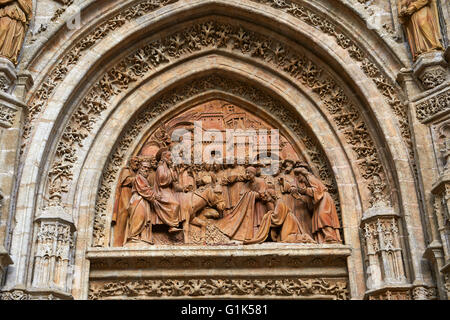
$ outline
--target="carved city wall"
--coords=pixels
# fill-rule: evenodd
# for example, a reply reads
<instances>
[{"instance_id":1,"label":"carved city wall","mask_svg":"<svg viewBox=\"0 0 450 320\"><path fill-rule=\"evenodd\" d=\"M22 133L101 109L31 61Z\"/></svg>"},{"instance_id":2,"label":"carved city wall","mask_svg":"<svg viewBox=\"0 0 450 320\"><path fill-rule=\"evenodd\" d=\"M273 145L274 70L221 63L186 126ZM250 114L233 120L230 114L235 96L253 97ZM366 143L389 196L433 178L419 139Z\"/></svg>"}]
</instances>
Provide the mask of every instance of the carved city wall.
<instances>
[{"instance_id":1,"label":"carved city wall","mask_svg":"<svg viewBox=\"0 0 450 320\"><path fill-rule=\"evenodd\" d=\"M10 99L0 105L0 126L23 138L8 150L9 164L16 175L1 192L0 237L7 232L1 253L1 270L5 270L3 299L74 298L79 299L201 297L276 297L344 299L424 299L445 298L448 279L447 166L446 135L448 72L446 58L448 1L429 1L423 9L435 31L428 46L408 31L416 13L407 1L323 1L277 0L207 1L161 0L96 2L45 0L34 6L29 35L26 39L16 78L10 64L5 63L5 90L27 104L22 124L21 104ZM240 194L241 200L264 206L261 216L280 221L266 224L268 230L296 225L296 240L286 241L270 232L267 242L256 244L231 243L238 248L247 247L243 257L229 260L230 273L214 262L236 253L219 246L234 240L220 224L229 215L251 216L250 211L233 204L221 211L222 199L234 182L225 169L193 168L185 179L198 178L189 188L177 189L184 169L167 163L174 180L170 188L174 198L199 198L201 216L208 224L195 225L197 217L178 225L157 220L178 210L154 210L161 200L150 177L158 171L165 150L172 142L161 144L161 126L171 124L183 111L214 101L229 104L256 116L262 127L280 128L284 141L296 151L281 159L283 171L292 159L297 173L290 176L296 185L287 192L279 192L281 172L271 180L258 175L267 164L259 160L237 179L256 194L256 200L250 200L250 193ZM294 194L307 203L308 191L301 186L301 168L309 169L307 184L315 179L325 187L336 208L337 232L345 244L329 244L315 232L310 234L313 243L308 243L301 223L295 222L295 206L286 205ZM118 229L117 200L129 199L117 195L125 189L143 198L145 217L145 227L136 234L125 232L132 241L122 247L114 244ZM285 249L288 257L310 256L298 265L276 253ZM145 229L159 239L156 243L141 243ZM159 141L155 152L143 152L151 139ZM176 275L178 264L187 270L182 278ZM271 267L285 270L281 277L271 273ZM304 209L305 215L319 215L319 210ZM124 227L131 228L131 216L125 215ZM167 227L176 241L165 241ZM214 269L214 275L202 273L204 266ZM259 257L264 251L274 258L269 261ZM143 272L139 279L132 275L136 267ZM134 180L138 176L145 177L139 188ZM107 280L112 273L120 274L117 281ZM127 182L123 184L124 170L128 170ZM9 88L11 80L17 83L16 88Z\"/></svg>"}]
</instances>

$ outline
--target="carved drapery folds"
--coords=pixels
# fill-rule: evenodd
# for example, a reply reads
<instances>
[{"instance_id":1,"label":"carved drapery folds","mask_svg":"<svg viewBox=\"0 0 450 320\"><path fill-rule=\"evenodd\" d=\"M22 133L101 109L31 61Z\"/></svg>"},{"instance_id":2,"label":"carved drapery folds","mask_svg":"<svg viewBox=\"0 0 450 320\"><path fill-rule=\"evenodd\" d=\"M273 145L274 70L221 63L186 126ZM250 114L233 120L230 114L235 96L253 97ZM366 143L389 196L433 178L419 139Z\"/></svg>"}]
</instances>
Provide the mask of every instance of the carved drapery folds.
<instances>
[{"instance_id":1,"label":"carved drapery folds","mask_svg":"<svg viewBox=\"0 0 450 320\"><path fill-rule=\"evenodd\" d=\"M32 14L32 0L14 0L12 1L3 1L0 5L0 56L4 57L11 61L12 63L17 64L19 55Z\"/></svg>"},{"instance_id":2,"label":"carved drapery folds","mask_svg":"<svg viewBox=\"0 0 450 320\"><path fill-rule=\"evenodd\" d=\"M366 262L367 286L369 296L375 295L376 296L381 295L380 290L384 291L389 290L392 292L398 292L393 288L389 289L389 287L397 287L402 285L406 285L406 278L402 254L402 246L400 240L399 218L392 208L380 206L369 210L364 214L361 226L361 235L364 248Z\"/></svg>"},{"instance_id":3,"label":"carved drapery folds","mask_svg":"<svg viewBox=\"0 0 450 320\"><path fill-rule=\"evenodd\" d=\"M0 103L0 126L7 127L5 128L11 127L14 123L17 112L17 109L11 107L4 104Z\"/></svg>"},{"instance_id":4,"label":"carved drapery folds","mask_svg":"<svg viewBox=\"0 0 450 320\"><path fill-rule=\"evenodd\" d=\"M33 274L32 287L41 290L56 290L57 292L70 293L69 281L72 267L74 240L74 233L75 229L73 223L67 217L63 218L61 208L54 206L44 208L43 214L36 220L37 228Z\"/></svg>"},{"instance_id":5,"label":"carved drapery folds","mask_svg":"<svg viewBox=\"0 0 450 320\"><path fill-rule=\"evenodd\" d=\"M422 54L443 49L441 41L441 34L439 22L439 17L436 2L436 0L398 0L398 9L400 22L404 25L413 59L415 60Z\"/></svg>"},{"instance_id":6,"label":"carved drapery folds","mask_svg":"<svg viewBox=\"0 0 450 320\"><path fill-rule=\"evenodd\" d=\"M450 109L450 90L445 90L433 95L426 98L416 104L416 110L417 118L422 122L427 122L438 116L446 114Z\"/></svg>"},{"instance_id":7,"label":"carved drapery folds","mask_svg":"<svg viewBox=\"0 0 450 320\"><path fill-rule=\"evenodd\" d=\"M259 297L266 296L279 297L288 296L292 298L304 297L317 298L319 297L338 300L345 300L349 299L348 283L344 280L322 279L306 279L290 278L277 280L267 279L196 279L188 280L182 279L148 280L134 281L100 282L91 284L89 298L93 300L131 298L130 293L132 292L133 297L146 298L162 298L175 297L179 298L188 297L202 297L219 298L222 296L238 298L241 297Z\"/></svg>"}]
</instances>

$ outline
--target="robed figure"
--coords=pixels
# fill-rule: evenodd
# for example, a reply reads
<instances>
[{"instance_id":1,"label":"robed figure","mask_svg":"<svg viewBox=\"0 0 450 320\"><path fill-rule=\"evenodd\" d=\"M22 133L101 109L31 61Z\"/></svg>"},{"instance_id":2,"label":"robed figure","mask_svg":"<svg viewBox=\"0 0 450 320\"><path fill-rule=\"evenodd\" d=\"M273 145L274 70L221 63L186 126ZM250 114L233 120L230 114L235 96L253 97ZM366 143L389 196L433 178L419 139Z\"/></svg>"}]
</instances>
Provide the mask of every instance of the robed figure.
<instances>
[{"instance_id":1,"label":"robed figure","mask_svg":"<svg viewBox=\"0 0 450 320\"><path fill-rule=\"evenodd\" d=\"M259 244L264 242L270 234L272 241L286 243L315 243L311 236L307 233L297 219L292 213L287 205L282 201L278 201L276 207L265 214L261 222L260 228L253 239L243 242L246 244Z\"/></svg>"},{"instance_id":2,"label":"robed figure","mask_svg":"<svg viewBox=\"0 0 450 320\"><path fill-rule=\"evenodd\" d=\"M183 230L178 228L180 222L184 221L186 217L182 217L181 213L179 197L176 192L176 185L178 185L178 176L172 165L171 153L166 148L162 148L158 153L156 157L159 162L155 177L155 191L157 198L153 203L153 207L156 214L154 224L164 224L169 226L169 232L177 232Z\"/></svg>"},{"instance_id":3,"label":"robed figure","mask_svg":"<svg viewBox=\"0 0 450 320\"><path fill-rule=\"evenodd\" d=\"M408 40L414 60L421 54L436 50L444 50L440 41L440 29L436 4L434 0L399 0L399 21L404 25Z\"/></svg>"},{"instance_id":4,"label":"robed figure","mask_svg":"<svg viewBox=\"0 0 450 320\"><path fill-rule=\"evenodd\" d=\"M335 204L325 185L317 178L304 167L299 168L295 169L294 173L298 176L299 181L305 183L306 188L299 188L298 192L311 198L314 206L312 220L311 230L317 243L342 243L339 230L340 228L340 224Z\"/></svg>"},{"instance_id":5,"label":"robed figure","mask_svg":"<svg viewBox=\"0 0 450 320\"><path fill-rule=\"evenodd\" d=\"M26 34L27 27L32 15L32 0L0 0L0 55L9 59L12 63L17 64L17 60Z\"/></svg>"},{"instance_id":6,"label":"robed figure","mask_svg":"<svg viewBox=\"0 0 450 320\"><path fill-rule=\"evenodd\" d=\"M264 179L256 177L257 169L253 167L248 167L245 172L245 178L246 182L242 189L240 200L229 214L219 221L215 226L231 239L240 241L251 240L258 230L263 217L267 210L264 203L267 190L267 186Z\"/></svg>"},{"instance_id":7,"label":"robed figure","mask_svg":"<svg viewBox=\"0 0 450 320\"><path fill-rule=\"evenodd\" d=\"M135 180L136 173L138 169L139 165L139 160L136 158L131 158L129 166L122 169L120 173L119 180L116 190L114 207L112 220L112 224L115 226L114 231L114 235L113 246L117 246L119 247L125 245L126 235L126 230L128 218L128 209L132 193L133 184Z\"/></svg>"}]
</instances>

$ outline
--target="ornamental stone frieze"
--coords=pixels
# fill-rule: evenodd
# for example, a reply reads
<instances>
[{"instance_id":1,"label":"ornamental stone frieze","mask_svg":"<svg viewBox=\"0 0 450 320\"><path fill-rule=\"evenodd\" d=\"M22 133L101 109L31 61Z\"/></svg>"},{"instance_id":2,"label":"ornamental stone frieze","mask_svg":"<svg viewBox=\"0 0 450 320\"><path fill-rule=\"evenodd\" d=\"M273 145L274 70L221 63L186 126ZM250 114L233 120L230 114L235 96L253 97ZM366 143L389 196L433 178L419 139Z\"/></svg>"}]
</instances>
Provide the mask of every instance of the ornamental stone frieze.
<instances>
[{"instance_id":1,"label":"ornamental stone frieze","mask_svg":"<svg viewBox=\"0 0 450 320\"><path fill-rule=\"evenodd\" d=\"M344 279L299 279L295 278L291 279L287 278L277 280L271 279L203 279L181 280L174 279L156 280L126 281L104 282L92 283L90 288L89 299L95 300L124 299L138 299L185 298L192 297L217 299L222 297L238 299L241 298L250 298L269 297L273 298L288 297L291 299L314 299L347 300L349 299L347 283Z\"/></svg>"},{"instance_id":2,"label":"ornamental stone frieze","mask_svg":"<svg viewBox=\"0 0 450 320\"><path fill-rule=\"evenodd\" d=\"M232 51L259 59L274 65L294 77L313 90L324 103L339 130L345 135L347 140L360 160L361 173L370 185L374 183L374 179L385 184L385 176L376 149L375 144L372 140L366 124L353 103L349 103L349 98L334 79L328 77L325 72L306 57L300 55L281 43L277 43L272 39L266 39L263 35L232 25L209 21L193 26L183 32L179 32L150 44L128 56L102 76L100 80L95 84L71 118L58 144L55 159L49 174L48 194L50 198L54 194L66 194L73 174L72 169L78 161L77 150L83 146L83 142L95 128L104 111L108 109L108 102L116 96L124 93L135 83L145 76L152 73L154 69L175 60L181 56L209 48L232 48Z\"/></svg>"},{"instance_id":3,"label":"ornamental stone frieze","mask_svg":"<svg viewBox=\"0 0 450 320\"><path fill-rule=\"evenodd\" d=\"M443 90L437 92L422 99L416 103L416 111L417 117L421 122L426 123L430 122L434 119L447 115L450 109L450 90L447 85Z\"/></svg>"},{"instance_id":4,"label":"ornamental stone frieze","mask_svg":"<svg viewBox=\"0 0 450 320\"><path fill-rule=\"evenodd\" d=\"M240 298L279 297L346 300L351 298L346 273L346 257L351 253L348 246L325 245L320 248L312 246L299 248L292 244L266 244L248 246L238 249L227 246L205 247L185 246L176 248L164 247L157 247L126 250L119 248L102 249L98 248L90 249L87 256L91 263L91 281L88 298L96 300L115 299L181 298L192 297L215 298L225 297ZM323 276L307 276L322 271ZM115 274L115 280L108 279L111 274ZM140 276L136 277L136 270L140 270ZM195 277L188 276L191 272L195 273ZM327 270L320 271L326 265Z\"/></svg>"}]
</instances>

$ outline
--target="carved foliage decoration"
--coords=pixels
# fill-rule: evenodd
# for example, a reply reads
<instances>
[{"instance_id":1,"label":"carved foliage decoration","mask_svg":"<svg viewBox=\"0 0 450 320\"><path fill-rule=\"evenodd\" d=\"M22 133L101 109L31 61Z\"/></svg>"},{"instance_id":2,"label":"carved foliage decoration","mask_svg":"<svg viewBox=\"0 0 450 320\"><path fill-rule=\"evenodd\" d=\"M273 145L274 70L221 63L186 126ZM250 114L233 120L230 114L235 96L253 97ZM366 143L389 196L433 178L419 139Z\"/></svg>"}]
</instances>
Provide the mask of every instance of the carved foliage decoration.
<instances>
[{"instance_id":1,"label":"carved foliage decoration","mask_svg":"<svg viewBox=\"0 0 450 320\"><path fill-rule=\"evenodd\" d=\"M424 101L417 104L416 109L417 118L422 122L426 122L432 117L442 112L448 111L450 108L450 90L446 90L446 91L439 94L433 97L429 98Z\"/></svg>"},{"instance_id":2,"label":"carved foliage decoration","mask_svg":"<svg viewBox=\"0 0 450 320\"><path fill-rule=\"evenodd\" d=\"M411 294L410 290L397 290L399 291L391 290L385 290L387 291L377 294L371 295L368 300L411 300Z\"/></svg>"},{"instance_id":3,"label":"carved foliage decoration","mask_svg":"<svg viewBox=\"0 0 450 320\"><path fill-rule=\"evenodd\" d=\"M447 75L447 69L440 66L434 66L436 67L428 68L420 77L420 79L424 87L424 88L428 90L436 87L446 81Z\"/></svg>"},{"instance_id":4,"label":"carved foliage decoration","mask_svg":"<svg viewBox=\"0 0 450 320\"><path fill-rule=\"evenodd\" d=\"M0 104L0 125L6 126L9 127L13 125L17 110L14 109L3 104Z\"/></svg>"},{"instance_id":5,"label":"carved foliage decoration","mask_svg":"<svg viewBox=\"0 0 450 320\"><path fill-rule=\"evenodd\" d=\"M207 296L211 297L230 296L236 297L245 296L275 296L304 297L320 295L330 296L337 300L345 300L349 299L349 293L347 281L343 280L315 279L295 279L281 279L277 280L271 279L185 279L124 281L100 283L91 283L89 299L96 300L110 298L117 299L135 297L147 298L154 297L202 297Z\"/></svg>"},{"instance_id":6,"label":"carved foliage decoration","mask_svg":"<svg viewBox=\"0 0 450 320\"><path fill-rule=\"evenodd\" d=\"M83 146L83 141L93 129L101 114L107 107L112 98L128 88L131 83L142 77L153 68L186 54L199 51L203 48L227 48L245 55L256 57L274 65L311 88L320 97L337 126L344 135L357 156L362 176L370 182L376 175L384 182L384 173L374 143L371 139L365 123L361 116L342 88L320 68L313 62L306 57L300 55L285 45L277 41L236 26L208 21L191 27L145 46L127 57L105 74L93 87L83 101L81 105L73 114L58 146L55 160L49 175L49 197L60 197L61 193L67 192L67 188L73 174L72 169L77 159L76 149Z\"/></svg>"}]
</instances>

